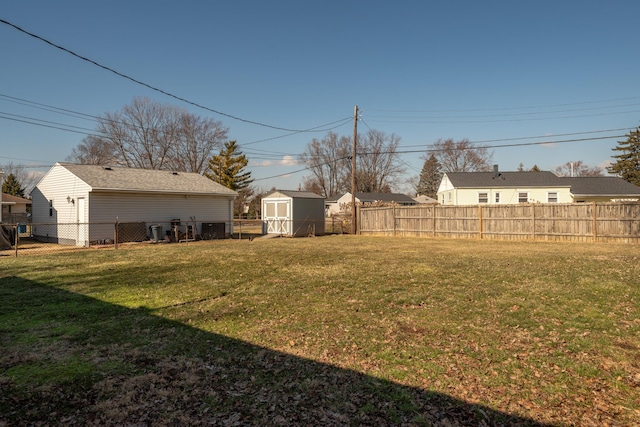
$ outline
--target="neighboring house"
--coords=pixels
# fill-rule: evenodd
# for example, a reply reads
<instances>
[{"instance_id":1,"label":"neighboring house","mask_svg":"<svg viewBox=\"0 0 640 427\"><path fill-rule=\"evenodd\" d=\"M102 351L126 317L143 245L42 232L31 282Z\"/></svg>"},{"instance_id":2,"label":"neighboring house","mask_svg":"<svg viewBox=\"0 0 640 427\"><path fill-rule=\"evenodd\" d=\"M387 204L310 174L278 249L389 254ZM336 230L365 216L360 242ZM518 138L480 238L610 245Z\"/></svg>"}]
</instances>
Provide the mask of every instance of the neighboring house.
<instances>
[{"instance_id":1,"label":"neighboring house","mask_svg":"<svg viewBox=\"0 0 640 427\"><path fill-rule=\"evenodd\" d=\"M11 224L22 223L26 223L28 219L28 214L31 204L31 200L19 197L4 193L0 197L0 202L2 206L2 219L6 222Z\"/></svg>"},{"instance_id":2,"label":"neighboring house","mask_svg":"<svg viewBox=\"0 0 640 427\"><path fill-rule=\"evenodd\" d=\"M417 205L419 203L412 198L404 194L394 193L373 193L355 192L356 204L395 204L405 206ZM326 200L326 217L346 212L345 211L352 201L352 193L348 192L340 196L334 196Z\"/></svg>"},{"instance_id":3,"label":"neighboring house","mask_svg":"<svg viewBox=\"0 0 640 427\"><path fill-rule=\"evenodd\" d=\"M325 198L314 193L299 191L276 190L262 198L262 207L263 233L294 236L324 235L325 231L324 203Z\"/></svg>"},{"instance_id":4,"label":"neighboring house","mask_svg":"<svg viewBox=\"0 0 640 427\"><path fill-rule=\"evenodd\" d=\"M637 200L640 196L640 188L619 178L613 177L559 177L551 172L540 171L500 172L495 166L493 172L449 172L444 174L438 190L438 202L443 205L506 204L531 203L570 203L592 201Z\"/></svg>"},{"instance_id":5,"label":"neighboring house","mask_svg":"<svg viewBox=\"0 0 640 427\"><path fill-rule=\"evenodd\" d=\"M197 223L202 222L226 224L226 234L233 233L233 203L237 193L197 173L175 172L163 170L151 170L64 163L56 163L43 177L32 192L32 234L37 238L48 241L85 246L90 242L114 239L114 223L140 223L148 231L149 224L154 224L167 230L178 221Z\"/></svg>"},{"instance_id":6,"label":"neighboring house","mask_svg":"<svg viewBox=\"0 0 640 427\"><path fill-rule=\"evenodd\" d=\"M574 202L589 202L634 201L640 200L640 187L634 185L618 177L565 177L560 179L565 180L571 184L571 193Z\"/></svg>"},{"instance_id":7,"label":"neighboring house","mask_svg":"<svg viewBox=\"0 0 640 427\"><path fill-rule=\"evenodd\" d=\"M425 195L419 195L415 197L412 198L419 204L437 204L438 200Z\"/></svg>"}]
</instances>

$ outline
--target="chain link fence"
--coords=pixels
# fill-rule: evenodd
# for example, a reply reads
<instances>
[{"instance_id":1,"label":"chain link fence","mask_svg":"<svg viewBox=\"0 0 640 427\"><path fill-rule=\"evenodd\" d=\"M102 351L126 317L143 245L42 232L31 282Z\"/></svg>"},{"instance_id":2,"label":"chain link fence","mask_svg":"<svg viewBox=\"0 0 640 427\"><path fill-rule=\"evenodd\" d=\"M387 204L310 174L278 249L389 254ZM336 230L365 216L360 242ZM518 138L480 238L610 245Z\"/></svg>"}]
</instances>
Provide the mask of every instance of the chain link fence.
<instances>
[{"instance_id":1,"label":"chain link fence","mask_svg":"<svg viewBox=\"0 0 640 427\"><path fill-rule=\"evenodd\" d=\"M237 219L232 222L216 221L175 220L166 221L112 222L88 223L25 223L2 224L0 228L0 257L31 255L64 251L106 248L118 249L121 245L142 244L186 243L198 241L210 241L229 238L238 239L252 239L268 233L269 228L266 221ZM305 224L304 236L350 233L351 225L350 218L332 217L316 224ZM284 230L296 230L296 222L286 221L281 225ZM286 236L286 232L274 234Z\"/></svg>"},{"instance_id":2,"label":"chain link fence","mask_svg":"<svg viewBox=\"0 0 640 427\"><path fill-rule=\"evenodd\" d=\"M151 221L147 222L64 223L26 223L6 224L0 225L0 256L18 256L63 251L102 248L117 248L121 245L134 244L186 243L203 240L213 240L234 237L231 232L233 224L229 222L219 221L188 221L172 220L168 222Z\"/></svg>"}]
</instances>

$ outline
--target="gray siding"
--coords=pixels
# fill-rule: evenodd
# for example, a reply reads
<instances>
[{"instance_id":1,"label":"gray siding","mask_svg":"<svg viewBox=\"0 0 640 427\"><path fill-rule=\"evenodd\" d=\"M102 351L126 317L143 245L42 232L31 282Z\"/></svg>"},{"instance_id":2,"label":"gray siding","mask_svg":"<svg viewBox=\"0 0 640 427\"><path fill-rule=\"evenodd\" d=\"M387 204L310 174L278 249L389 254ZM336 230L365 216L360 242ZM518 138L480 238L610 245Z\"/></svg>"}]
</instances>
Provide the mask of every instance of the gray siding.
<instances>
[{"instance_id":1,"label":"gray siding","mask_svg":"<svg viewBox=\"0 0 640 427\"><path fill-rule=\"evenodd\" d=\"M183 224L195 217L196 223L207 222L226 222L226 233L232 233L233 203L232 198L217 196L192 196L164 194L142 194L100 193L91 193L89 201L90 206L89 221L96 224L91 226L90 241L113 238L115 221L122 222L143 222L163 225L163 230L169 230L172 219L180 219Z\"/></svg>"}]
</instances>

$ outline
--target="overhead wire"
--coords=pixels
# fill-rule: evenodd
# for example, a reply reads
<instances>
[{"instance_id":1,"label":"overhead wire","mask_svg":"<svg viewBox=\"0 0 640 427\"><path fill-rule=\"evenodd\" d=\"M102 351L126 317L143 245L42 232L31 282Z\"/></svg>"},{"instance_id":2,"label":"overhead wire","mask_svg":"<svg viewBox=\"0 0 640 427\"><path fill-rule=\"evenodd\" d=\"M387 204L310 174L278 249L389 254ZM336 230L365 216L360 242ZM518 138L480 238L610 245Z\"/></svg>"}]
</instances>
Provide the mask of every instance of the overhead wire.
<instances>
[{"instance_id":1,"label":"overhead wire","mask_svg":"<svg viewBox=\"0 0 640 427\"><path fill-rule=\"evenodd\" d=\"M409 113L415 112L416 113L423 113L427 112L434 113L472 112L481 111L501 111L505 110L528 109L563 107L577 105L583 105L599 103L613 102L635 100L639 100L640 97L625 97L623 98L617 98L601 100L584 101L580 102L566 103L544 105L532 106L514 106L506 107L486 108L464 109L427 110L401 110L379 109L369 109L369 111L378 112Z\"/></svg>"},{"instance_id":2,"label":"overhead wire","mask_svg":"<svg viewBox=\"0 0 640 427\"><path fill-rule=\"evenodd\" d=\"M152 90L190 105L228 118L249 124L279 130L290 132L306 132L309 130L301 129L292 129L268 124L244 118L217 110L189 100L185 98L164 90L123 73L95 61L57 44L36 34L30 32L22 28L17 25L0 18L0 23L7 25L27 35L43 42L53 47L71 55L83 61L87 62L121 77Z\"/></svg>"}]
</instances>

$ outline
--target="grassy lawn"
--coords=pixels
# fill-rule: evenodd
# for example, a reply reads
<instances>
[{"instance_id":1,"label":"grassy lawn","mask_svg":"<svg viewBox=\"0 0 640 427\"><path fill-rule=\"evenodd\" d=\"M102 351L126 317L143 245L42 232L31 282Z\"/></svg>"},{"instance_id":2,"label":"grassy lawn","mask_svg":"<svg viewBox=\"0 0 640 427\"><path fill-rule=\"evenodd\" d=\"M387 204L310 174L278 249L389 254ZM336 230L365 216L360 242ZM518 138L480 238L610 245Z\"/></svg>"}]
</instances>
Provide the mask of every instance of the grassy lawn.
<instances>
[{"instance_id":1,"label":"grassy lawn","mask_svg":"<svg viewBox=\"0 0 640 427\"><path fill-rule=\"evenodd\" d=\"M114 250L88 250L46 255L0 258L0 425L394 425L640 425L640 246L627 245L356 237L346 235L303 239L233 240L166 245L136 245Z\"/></svg>"}]
</instances>

